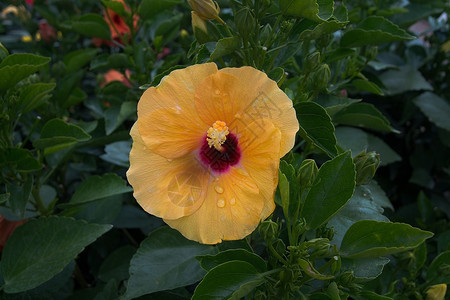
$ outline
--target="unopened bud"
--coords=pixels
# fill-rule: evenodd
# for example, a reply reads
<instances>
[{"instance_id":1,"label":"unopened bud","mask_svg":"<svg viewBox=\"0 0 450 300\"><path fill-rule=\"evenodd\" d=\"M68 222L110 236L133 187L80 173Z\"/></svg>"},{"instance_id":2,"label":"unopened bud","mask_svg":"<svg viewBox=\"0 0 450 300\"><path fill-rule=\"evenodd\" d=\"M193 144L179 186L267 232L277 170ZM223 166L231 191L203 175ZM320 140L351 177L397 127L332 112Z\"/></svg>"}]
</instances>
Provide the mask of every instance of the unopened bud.
<instances>
[{"instance_id":1,"label":"unopened bud","mask_svg":"<svg viewBox=\"0 0 450 300\"><path fill-rule=\"evenodd\" d=\"M426 292L427 295L426 300L444 300L444 298L446 294L447 289L447 285L445 284L435 284L437 285L430 286L428 290Z\"/></svg>"},{"instance_id":2,"label":"unopened bud","mask_svg":"<svg viewBox=\"0 0 450 300\"><path fill-rule=\"evenodd\" d=\"M313 75L312 82L314 87L319 90L327 87L331 73L329 66L326 64L322 64L318 69Z\"/></svg>"},{"instance_id":3,"label":"unopened bud","mask_svg":"<svg viewBox=\"0 0 450 300\"><path fill-rule=\"evenodd\" d=\"M290 269L282 269L284 270L280 271L279 277L281 282L288 283L292 282L294 277L293 271Z\"/></svg>"},{"instance_id":4,"label":"unopened bud","mask_svg":"<svg viewBox=\"0 0 450 300\"><path fill-rule=\"evenodd\" d=\"M254 32L255 26L255 21L253 13L249 8L245 7L244 7L237 12L235 16L235 21L236 27L241 36L245 39L251 34Z\"/></svg>"},{"instance_id":5,"label":"unopened bud","mask_svg":"<svg viewBox=\"0 0 450 300\"><path fill-rule=\"evenodd\" d=\"M307 228L306 220L304 218L300 218L296 220L293 226L293 233L298 236L299 236L305 232L306 232Z\"/></svg>"},{"instance_id":6,"label":"unopened bud","mask_svg":"<svg viewBox=\"0 0 450 300\"><path fill-rule=\"evenodd\" d=\"M198 15L201 19L206 20L214 20L214 19L224 24L224 22L219 16L220 8L217 2L212 0L188 0L188 2L191 7Z\"/></svg>"},{"instance_id":7,"label":"unopened bud","mask_svg":"<svg viewBox=\"0 0 450 300\"><path fill-rule=\"evenodd\" d=\"M377 56L378 52L378 47L376 46L371 46L366 49L365 55L368 60L372 60Z\"/></svg>"},{"instance_id":8,"label":"unopened bud","mask_svg":"<svg viewBox=\"0 0 450 300\"><path fill-rule=\"evenodd\" d=\"M301 188L306 188L311 187L316 177L318 172L318 168L314 160L310 159L305 159L301 164L301 165L298 172L298 176L297 176L299 184Z\"/></svg>"},{"instance_id":9,"label":"unopened bud","mask_svg":"<svg viewBox=\"0 0 450 300\"><path fill-rule=\"evenodd\" d=\"M306 56L304 64L304 68L306 72L311 72L313 71L319 66L321 58L320 57L320 52L316 51Z\"/></svg>"},{"instance_id":10,"label":"unopened bud","mask_svg":"<svg viewBox=\"0 0 450 300\"><path fill-rule=\"evenodd\" d=\"M340 256L334 256L331 258L333 261L331 265L331 270L332 274L336 274L340 271L341 265L341 260Z\"/></svg>"},{"instance_id":11,"label":"unopened bud","mask_svg":"<svg viewBox=\"0 0 450 300\"><path fill-rule=\"evenodd\" d=\"M343 284L341 285L347 286L351 284L355 278L353 271L345 271L338 277L340 282Z\"/></svg>"},{"instance_id":12,"label":"unopened bud","mask_svg":"<svg viewBox=\"0 0 450 300\"><path fill-rule=\"evenodd\" d=\"M278 225L277 223L272 221L273 220L265 220L260 224L258 228L261 235L266 242L270 243L276 239L278 238Z\"/></svg>"},{"instance_id":13,"label":"unopened bud","mask_svg":"<svg viewBox=\"0 0 450 300\"><path fill-rule=\"evenodd\" d=\"M368 184L373 177L380 163L380 156L376 152L372 152L366 153L366 151L363 151L354 158L354 161L356 169L356 185L363 185Z\"/></svg>"},{"instance_id":14,"label":"unopened bud","mask_svg":"<svg viewBox=\"0 0 450 300\"><path fill-rule=\"evenodd\" d=\"M202 44L211 41L208 35L208 32L207 27L205 22L201 17L200 19L199 15L194 11L191 12L192 22L192 27L193 29L194 35L199 43Z\"/></svg>"}]
</instances>

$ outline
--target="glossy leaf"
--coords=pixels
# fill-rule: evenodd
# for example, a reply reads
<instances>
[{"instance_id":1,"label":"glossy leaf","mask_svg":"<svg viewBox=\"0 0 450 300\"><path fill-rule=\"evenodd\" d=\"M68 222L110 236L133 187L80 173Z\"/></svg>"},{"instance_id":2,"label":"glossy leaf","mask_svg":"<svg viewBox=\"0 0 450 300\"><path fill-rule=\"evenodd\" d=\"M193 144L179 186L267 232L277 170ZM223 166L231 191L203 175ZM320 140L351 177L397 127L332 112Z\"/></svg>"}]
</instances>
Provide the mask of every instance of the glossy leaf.
<instances>
[{"instance_id":1,"label":"glossy leaf","mask_svg":"<svg viewBox=\"0 0 450 300\"><path fill-rule=\"evenodd\" d=\"M241 44L241 40L239 37L235 36L236 37L229 37L221 39L218 41L215 48L211 54L209 61L213 61L218 59L226 55L231 54L236 50L240 48Z\"/></svg>"},{"instance_id":2,"label":"glossy leaf","mask_svg":"<svg viewBox=\"0 0 450 300\"><path fill-rule=\"evenodd\" d=\"M334 33L335 32L343 28L346 24L338 21L333 20L318 24L314 29L310 30L306 30L302 32L299 39L302 40L315 40L325 35Z\"/></svg>"},{"instance_id":3,"label":"glossy leaf","mask_svg":"<svg viewBox=\"0 0 450 300\"><path fill-rule=\"evenodd\" d=\"M319 1L315 0L280 0L280 7L283 13L284 14L292 16L305 18L313 21L320 22L324 22L332 16L334 7L334 1L330 0Z\"/></svg>"},{"instance_id":4,"label":"glossy leaf","mask_svg":"<svg viewBox=\"0 0 450 300\"><path fill-rule=\"evenodd\" d=\"M9 239L3 251L2 255L1 268L5 284L4 288L7 293L17 293L31 289L47 281L63 270L65 266L79 254L85 247L93 242L100 236L112 228L112 225L107 225L89 224L83 221L79 221L69 218L52 216L53 217L30 220L16 229Z\"/></svg>"},{"instance_id":5,"label":"glossy leaf","mask_svg":"<svg viewBox=\"0 0 450 300\"><path fill-rule=\"evenodd\" d=\"M179 232L167 227L162 227L152 232L141 244L136 254L132 258L130 266L130 276L124 298L129 299L138 297L147 294L159 291L172 289L192 284L199 280L204 276L205 272L201 267L195 257L201 255L212 254L216 251L213 246L203 245L189 240L183 237Z\"/></svg>"},{"instance_id":6,"label":"glossy leaf","mask_svg":"<svg viewBox=\"0 0 450 300\"><path fill-rule=\"evenodd\" d=\"M100 155L101 159L102 159L110 163L123 167L129 167L129 155L131 148L131 142L129 141L119 141L121 142L116 142L105 146L105 150L104 148L105 154Z\"/></svg>"},{"instance_id":7,"label":"glossy leaf","mask_svg":"<svg viewBox=\"0 0 450 300\"><path fill-rule=\"evenodd\" d=\"M128 183L116 174L105 174L102 176L95 175L88 178L81 183L77 188L70 201L70 204L78 204L85 203L104 198L125 193L133 191L131 187L126 184Z\"/></svg>"},{"instance_id":8,"label":"glossy leaf","mask_svg":"<svg viewBox=\"0 0 450 300\"><path fill-rule=\"evenodd\" d=\"M128 118L135 114L136 114L136 102L132 101L127 101L118 106L114 106L110 108L105 111L105 130L107 135L111 134L116 129Z\"/></svg>"},{"instance_id":9,"label":"glossy leaf","mask_svg":"<svg viewBox=\"0 0 450 300\"><path fill-rule=\"evenodd\" d=\"M416 247L429 238L433 236L433 233L416 228L406 224L400 223L380 222L372 220L362 220L353 224L347 231L342 241L341 250L342 255L347 257L366 258L377 257L405 251Z\"/></svg>"},{"instance_id":10,"label":"glossy leaf","mask_svg":"<svg viewBox=\"0 0 450 300\"><path fill-rule=\"evenodd\" d=\"M266 262L258 255L254 253L248 251L244 249L231 249L222 251L215 255L208 255L196 257L200 262L201 267L207 271L209 271L215 267L223 263L230 261L237 260L244 261L253 265L259 272L263 272L267 271Z\"/></svg>"},{"instance_id":11,"label":"glossy leaf","mask_svg":"<svg viewBox=\"0 0 450 300\"><path fill-rule=\"evenodd\" d=\"M415 39L414 37L408 34L402 29L383 17L379 16L370 16L365 19L354 29L349 30L345 32L341 39L341 47L359 47L367 45L377 45L381 43Z\"/></svg>"},{"instance_id":12,"label":"glossy leaf","mask_svg":"<svg viewBox=\"0 0 450 300\"><path fill-rule=\"evenodd\" d=\"M332 116L344 108L354 103L361 101L360 99L353 99L345 97L340 97L332 95L326 94L328 95L321 95L317 97L315 101L319 104L325 109L329 116L333 117Z\"/></svg>"},{"instance_id":13,"label":"glossy leaf","mask_svg":"<svg viewBox=\"0 0 450 300\"><path fill-rule=\"evenodd\" d=\"M313 230L325 223L343 207L348 202L352 195L355 187L355 168L350 152L346 152L335 157L333 160L328 161L321 166L314 182L306 197L304 205L300 215L306 220L308 228Z\"/></svg>"},{"instance_id":14,"label":"glossy leaf","mask_svg":"<svg viewBox=\"0 0 450 300\"><path fill-rule=\"evenodd\" d=\"M450 103L442 98L430 92L426 92L413 99L414 104L419 107L422 112L426 115L429 120L437 126L450 132L450 118L449 120L450 112Z\"/></svg>"},{"instance_id":15,"label":"glossy leaf","mask_svg":"<svg viewBox=\"0 0 450 300\"><path fill-rule=\"evenodd\" d=\"M343 271L348 270L353 271L356 278L362 280L366 281L375 279L377 277L382 273L384 266L390 262L389 258L383 257L375 257L373 258L342 258L342 263L341 270Z\"/></svg>"},{"instance_id":16,"label":"glossy leaf","mask_svg":"<svg viewBox=\"0 0 450 300\"><path fill-rule=\"evenodd\" d=\"M90 13L92 14L87 14L82 16L77 20L72 23L72 26L75 31L88 37L101 38L101 39L110 40L111 38L111 33L110 29L108 25L102 16L98 14L94 14Z\"/></svg>"},{"instance_id":17,"label":"glossy leaf","mask_svg":"<svg viewBox=\"0 0 450 300\"><path fill-rule=\"evenodd\" d=\"M295 107L300 127L299 133L303 138L308 140L331 157L337 156L336 142L336 138L334 134L334 127L329 116L323 107L313 102L302 102L295 105Z\"/></svg>"},{"instance_id":18,"label":"glossy leaf","mask_svg":"<svg viewBox=\"0 0 450 300\"><path fill-rule=\"evenodd\" d=\"M35 73L50 62L50 58L27 53L16 53L8 56L0 62L0 92L12 87L17 83L22 80L34 73Z\"/></svg>"},{"instance_id":19,"label":"glossy leaf","mask_svg":"<svg viewBox=\"0 0 450 300\"><path fill-rule=\"evenodd\" d=\"M211 269L200 283L195 290L192 300L202 299L219 300L228 298L237 292L234 297L238 299L245 296L249 292L264 282L264 278L262 276L252 264L242 261L229 261Z\"/></svg>"}]
</instances>

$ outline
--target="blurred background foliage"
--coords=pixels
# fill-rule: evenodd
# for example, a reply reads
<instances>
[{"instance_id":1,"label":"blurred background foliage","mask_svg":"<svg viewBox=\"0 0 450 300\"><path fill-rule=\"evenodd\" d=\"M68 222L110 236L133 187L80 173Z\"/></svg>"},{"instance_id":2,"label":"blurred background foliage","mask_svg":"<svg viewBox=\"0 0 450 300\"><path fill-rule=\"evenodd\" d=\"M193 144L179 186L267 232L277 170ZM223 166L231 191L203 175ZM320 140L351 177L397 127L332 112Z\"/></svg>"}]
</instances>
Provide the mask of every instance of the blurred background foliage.
<instances>
[{"instance_id":1,"label":"blurred background foliage","mask_svg":"<svg viewBox=\"0 0 450 300\"><path fill-rule=\"evenodd\" d=\"M220 19L203 20L184 0L69 1L57 0L1 1L0 46L0 177L0 247L5 247L1 258L0 295L1 299L115 299L119 297L147 299L186 299L212 295L217 298L285 299L413 299L436 299L450 281L450 69L449 2L442 0L365 1L293 0L219 0ZM214 247L189 242L138 207L125 180L131 142L129 131L136 118L136 103L147 87L156 85L172 70L213 60L220 67L250 65L267 73L292 99L297 111L301 128L296 146L280 163L280 186L276 196L278 207L271 221L264 222L254 234L244 241L226 242ZM401 235L412 235L418 242L430 237L403 227L397 227L390 239L402 252L390 250L371 258L361 259L345 258L344 234L355 222L368 220L402 222L435 234L425 242L407 246ZM325 176L325 161L335 176L351 176L356 164L356 186L349 187L350 193L321 225L307 216L318 207L308 207L308 194L316 176ZM242 278L214 288L220 282L214 271L231 275L236 269L249 271ZM352 168L336 170L339 161L351 163ZM317 229L306 231L307 225L315 222ZM13 229L26 222L7 240ZM161 263L161 250L167 260Z\"/></svg>"}]
</instances>

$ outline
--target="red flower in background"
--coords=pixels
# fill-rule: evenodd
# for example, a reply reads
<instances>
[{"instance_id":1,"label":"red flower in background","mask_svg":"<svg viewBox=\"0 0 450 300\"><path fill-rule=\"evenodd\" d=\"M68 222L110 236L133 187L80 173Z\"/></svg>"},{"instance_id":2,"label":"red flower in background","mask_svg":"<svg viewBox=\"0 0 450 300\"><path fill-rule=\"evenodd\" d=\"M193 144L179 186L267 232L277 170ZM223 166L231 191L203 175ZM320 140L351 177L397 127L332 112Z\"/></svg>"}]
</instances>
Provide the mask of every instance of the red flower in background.
<instances>
[{"instance_id":1,"label":"red flower in background","mask_svg":"<svg viewBox=\"0 0 450 300\"><path fill-rule=\"evenodd\" d=\"M0 215L0 251L2 251L4 246L5 246L6 242L16 228L17 227L26 222L26 220L14 221L10 221L6 220L3 216Z\"/></svg>"},{"instance_id":2,"label":"red flower in background","mask_svg":"<svg viewBox=\"0 0 450 300\"><path fill-rule=\"evenodd\" d=\"M49 43L57 39L57 34L55 29L44 20L42 20L39 25L39 33L41 37L41 39L48 43Z\"/></svg>"},{"instance_id":3,"label":"red flower in background","mask_svg":"<svg viewBox=\"0 0 450 300\"><path fill-rule=\"evenodd\" d=\"M26 3L31 6L35 5L34 4L34 0L26 0Z\"/></svg>"},{"instance_id":4,"label":"red flower in background","mask_svg":"<svg viewBox=\"0 0 450 300\"><path fill-rule=\"evenodd\" d=\"M124 17L121 16L112 10L107 8L104 14L104 18L106 22L109 26L111 33L111 39L121 44L124 44L124 40L129 42L131 35L131 30L125 21ZM111 46L114 44L110 41L97 38L93 38L93 44L98 47L104 44ZM137 23L139 19L138 15L133 15L133 30L137 29ZM113 0L116 1L121 2L124 6L126 12L130 12L130 9L123 0Z\"/></svg>"}]
</instances>

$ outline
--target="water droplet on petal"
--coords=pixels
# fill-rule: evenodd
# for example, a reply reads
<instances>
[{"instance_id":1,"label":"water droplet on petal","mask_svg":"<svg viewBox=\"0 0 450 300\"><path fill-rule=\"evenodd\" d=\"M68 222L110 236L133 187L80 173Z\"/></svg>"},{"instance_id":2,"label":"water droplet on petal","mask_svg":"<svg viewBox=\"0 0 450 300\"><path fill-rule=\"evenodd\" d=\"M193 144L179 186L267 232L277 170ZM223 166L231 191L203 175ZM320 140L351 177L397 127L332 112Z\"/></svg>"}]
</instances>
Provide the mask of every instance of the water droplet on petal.
<instances>
[{"instance_id":1,"label":"water droplet on petal","mask_svg":"<svg viewBox=\"0 0 450 300\"><path fill-rule=\"evenodd\" d=\"M235 205L236 203L236 199L235 198L231 198L229 202L230 202L231 205Z\"/></svg>"},{"instance_id":2,"label":"water droplet on petal","mask_svg":"<svg viewBox=\"0 0 450 300\"><path fill-rule=\"evenodd\" d=\"M220 209L221 208L225 207L225 200L221 198L222 199L220 199L217 201L217 205Z\"/></svg>"},{"instance_id":3,"label":"water droplet on petal","mask_svg":"<svg viewBox=\"0 0 450 300\"><path fill-rule=\"evenodd\" d=\"M221 187L223 186L217 185L215 187L215 191L220 194L222 194L224 191L225 190Z\"/></svg>"}]
</instances>

